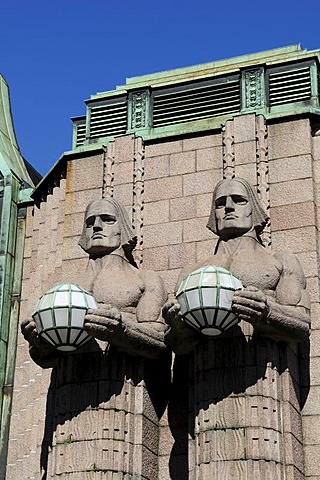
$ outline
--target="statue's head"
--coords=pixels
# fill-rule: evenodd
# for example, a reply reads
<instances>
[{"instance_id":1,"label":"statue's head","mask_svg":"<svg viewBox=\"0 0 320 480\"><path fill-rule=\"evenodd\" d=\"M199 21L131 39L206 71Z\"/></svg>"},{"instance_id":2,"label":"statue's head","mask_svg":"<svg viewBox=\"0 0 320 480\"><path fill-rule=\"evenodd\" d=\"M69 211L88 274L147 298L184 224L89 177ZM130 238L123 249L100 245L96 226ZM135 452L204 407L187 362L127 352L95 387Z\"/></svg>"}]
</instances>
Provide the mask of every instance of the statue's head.
<instances>
[{"instance_id":1,"label":"statue's head","mask_svg":"<svg viewBox=\"0 0 320 480\"><path fill-rule=\"evenodd\" d=\"M254 228L258 235L260 234L268 221L268 217L254 189L250 183L241 178L220 180L213 191L212 206L207 227L221 238L225 239L238 237L243 235Z\"/></svg>"},{"instance_id":2,"label":"statue's head","mask_svg":"<svg viewBox=\"0 0 320 480\"><path fill-rule=\"evenodd\" d=\"M123 205L112 197L108 197L103 199L91 201L85 211L83 229L79 244L91 257L104 256L116 251L123 251L130 263L134 263L132 256L132 251L136 244L136 237L133 232L127 211Z\"/></svg>"}]
</instances>

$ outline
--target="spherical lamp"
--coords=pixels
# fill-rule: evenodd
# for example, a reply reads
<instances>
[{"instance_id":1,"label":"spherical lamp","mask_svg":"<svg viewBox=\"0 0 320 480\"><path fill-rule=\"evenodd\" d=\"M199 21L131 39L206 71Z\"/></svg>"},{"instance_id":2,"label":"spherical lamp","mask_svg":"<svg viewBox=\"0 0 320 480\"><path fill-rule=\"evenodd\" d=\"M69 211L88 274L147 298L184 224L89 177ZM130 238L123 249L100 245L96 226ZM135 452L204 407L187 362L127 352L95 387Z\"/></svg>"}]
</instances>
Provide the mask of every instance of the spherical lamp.
<instances>
[{"instance_id":1,"label":"spherical lamp","mask_svg":"<svg viewBox=\"0 0 320 480\"><path fill-rule=\"evenodd\" d=\"M241 281L226 269L213 265L207 265L190 273L181 283L176 295L177 299L180 304L182 317L186 323L198 331L205 335L212 336L217 336L221 334L226 330L239 323L239 318L232 312L232 298L235 291L243 288Z\"/></svg>"},{"instance_id":2,"label":"spherical lamp","mask_svg":"<svg viewBox=\"0 0 320 480\"><path fill-rule=\"evenodd\" d=\"M88 334L84 328L84 318L88 309L94 309L98 308L97 303L93 295L76 284L69 283L65 283L56 286L46 292L39 300L35 310L32 315L36 325L38 334L45 340L61 351L71 351L76 349L81 346L92 338Z\"/></svg>"}]
</instances>

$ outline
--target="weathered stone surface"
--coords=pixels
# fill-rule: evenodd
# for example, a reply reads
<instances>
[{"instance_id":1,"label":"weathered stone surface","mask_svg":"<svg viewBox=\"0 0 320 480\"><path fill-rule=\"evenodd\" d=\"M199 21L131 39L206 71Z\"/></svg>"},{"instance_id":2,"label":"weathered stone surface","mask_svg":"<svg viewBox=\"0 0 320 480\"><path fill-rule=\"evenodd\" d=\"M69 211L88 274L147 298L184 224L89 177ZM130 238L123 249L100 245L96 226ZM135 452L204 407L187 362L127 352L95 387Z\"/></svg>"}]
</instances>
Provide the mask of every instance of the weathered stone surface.
<instances>
[{"instance_id":1,"label":"weathered stone surface","mask_svg":"<svg viewBox=\"0 0 320 480\"><path fill-rule=\"evenodd\" d=\"M145 188L144 199L146 203L160 200L181 197L182 195L182 177L175 176L173 177L156 179L152 180L145 181Z\"/></svg>"},{"instance_id":2,"label":"weathered stone surface","mask_svg":"<svg viewBox=\"0 0 320 480\"><path fill-rule=\"evenodd\" d=\"M169 155L159 155L161 156L153 157L149 158L149 157L145 158L145 180L155 179L163 177L167 177L169 174Z\"/></svg>"},{"instance_id":3,"label":"weathered stone surface","mask_svg":"<svg viewBox=\"0 0 320 480\"><path fill-rule=\"evenodd\" d=\"M256 145L255 141L249 141L245 142L237 143L234 146L235 163L239 166L243 164L255 164L256 152Z\"/></svg>"},{"instance_id":4,"label":"weathered stone surface","mask_svg":"<svg viewBox=\"0 0 320 480\"><path fill-rule=\"evenodd\" d=\"M215 244L214 240L210 239L211 240L205 240L197 242L196 248L197 252L197 262L204 261L208 259L213 253L215 248Z\"/></svg>"},{"instance_id":5,"label":"weathered stone surface","mask_svg":"<svg viewBox=\"0 0 320 480\"><path fill-rule=\"evenodd\" d=\"M67 184L66 188L68 192L82 191L87 189L100 188L102 184L103 172L103 156L97 156L95 157L91 157L89 162L87 158L83 159L79 159L69 162L67 168Z\"/></svg>"},{"instance_id":6,"label":"weathered stone surface","mask_svg":"<svg viewBox=\"0 0 320 480\"><path fill-rule=\"evenodd\" d=\"M283 230L302 227L307 226L311 226L315 224L315 206L313 202L308 202L304 203L299 203L288 205L288 204L272 208L270 212L270 217L272 225L272 228L274 231L279 230Z\"/></svg>"},{"instance_id":7,"label":"weathered stone surface","mask_svg":"<svg viewBox=\"0 0 320 480\"><path fill-rule=\"evenodd\" d=\"M181 243L182 239L182 222L171 222L169 223L159 224L151 226L146 226L144 229L144 243L146 248L150 248L165 245L169 245Z\"/></svg>"},{"instance_id":8,"label":"weathered stone surface","mask_svg":"<svg viewBox=\"0 0 320 480\"><path fill-rule=\"evenodd\" d=\"M93 200L101 198L102 194L102 188L95 189L87 190L82 190L75 192L67 192L65 202L65 214L77 213L81 212L83 214L88 203Z\"/></svg>"},{"instance_id":9,"label":"weathered stone surface","mask_svg":"<svg viewBox=\"0 0 320 480\"><path fill-rule=\"evenodd\" d=\"M159 156L175 153L183 151L182 150L182 141L178 140L179 141L169 141L152 144L146 145L145 149L145 153L146 157L150 157Z\"/></svg>"},{"instance_id":10,"label":"weathered stone surface","mask_svg":"<svg viewBox=\"0 0 320 480\"><path fill-rule=\"evenodd\" d=\"M310 226L308 227L302 227L290 230L290 235L285 231L277 231L272 233L272 242L274 250L283 250L295 253L296 254L302 252L314 251L316 247L316 231L314 226Z\"/></svg>"},{"instance_id":11,"label":"weathered stone surface","mask_svg":"<svg viewBox=\"0 0 320 480\"><path fill-rule=\"evenodd\" d=\"M309 121L305 119L303 120L295 121L282 124L282 129L280 125L277 125L277 130L275 125L270 125L269 128L268 147L269 151L269 159L284 158L300 155L309 154L311 153L311 135Z\"/></svg>"},{"instance_id":12,"label":"weathered stone surface","mask_svg":"<svg viewBox=\"0 0 320 480\"><path fill-rule=\"evenodd\" d=\"M168 294L173 294L175 290L181 271L181 267L176 269L166 270L157 272L161 275L161 276L165 283L166 288L168 292Z\"/></svg>"},{"instance_id":13,"label":"weathered stone surface","mask_svg":"<svg viewBox=\"0 0 320 480\"><path fill-rule=\"evenodd\" d=\"M196 170L198 171L222 168L222 146L217 146L215 147L207 148L203 148L196 151Z\"/></svg>"},{"instance_id":14,"label":"weathered stone surface","mask_svg":"<svg viewBox=\"0 0 320 480\"><path fill-rule=\"evenodd\" d=\"M235 168L235 174L237 177L246 178L252 185L256 185L257 181L257 177L256 166L254 163L246 163L248 164L237 165L236 163Z\"/></svg>"},{"instance_id":15,"label":"weathered stone surface","mask_svg":"<svg viewBox=\"0 0 320 480\"><path fill-rule=\"evenodd\" d=\"M313 329L310 336L310 356L312 357L319 356L319 349L320 333L320 329ZM311 378L311 384L314 385L319 385L320 383L320 382L316 374L315 378Z\"/></svg>"},{"instance_id":16,"label":"weathered stone surface","mask_svg":"<svg viewBox=\"0 0 320 480\"><path fill-rule=\"evenodd\" d=\"M237 116L234 119L234 139L235 143L245 142L250 141L254 141L256 137L256 126L255 124L256 120L256 116L253 114L249 114L245 115Z\"/></svg>"},{"instance_id":17,"label":"weathered stone surface","mask_svg":"<svg viewBox=\"0 0 320 480\"><path fill-rule=\"evenodd\" d=\"M114 169L114 185L119 185L129 183L131 184L133 181L133 160L132 158L124 162L124 161L118 164L115 164Z\"/></svg>"},{"instance_id":18,"label":"weathered stone surface","mask_svg":"<svg viewBox=\"0 0 320 480\"><path fill-rule=\"evenodd\" d=\"M312 177L312 159L311 155L301 155L299 156L293 156L289 158L281 158L277 160L273 160L269 161L269 178L271 184L276 183L293 180L297 180Z\"/></svg>"},{"instance_id":19,"label":"weathered stone surface","mask_svg":"<svg viewBox=\"0 0 320 480\"><path fill-rule=\"evenodd\" d=\"M310 124L308 119L303 119L297 120L295 119L288 122L286 121L275 123L271 123L268 125L269 137L282 137L284 142L288 142L288 136L293 135L291 136L296 136L296 140L298 143L301 138L308 138L310 135Z\"/></svg>"},{"instance_id":20,"label":"weathered stone surface","mask_svg":"<svg viewBox=\"0 0 320 480\"><path fill-rule=\"evenodd\" d=\"M320 391L320 385L310 385L308 396L306 403L303 408L303 415L306 416L306 415L311 416L319 416L320 414L320 405L319 401Z\"/></svg>"},{"instance_id":21,"label":"weathered stone surface","mask_svg":"<svg viewBox=\"0 0 320 480\"><path fill-rule=\"evenodd\" d=\"M192 219L188 220L184 220L183 225L183 242L195 242L203 240L209 239L211 235L210 231L206 228L207 220L206 216L201 218Z\"/></svg>"},{"instance_id":22,"label":"weathered stone surface","mask_svg":"<svg viewBox=\"0 0 320 480\"><path fill-rule=\"evenodd\" d=\"M212 147L221 145L221 135L219 134L210 134L212 135L207 135L195 137L191 138L183 139L183 150L186 151L191 150L195 150Z\"/></svg>"},{"instance_id":23,"label":"weathered stone surface","mask_svg":"<svg viewBox=\"0 0 320 480\"><path fill-rule=\"evenodd\" d=\"M310 299L312 302L316 302L319 297L319 278L317 277L308 277L307 280L307 284L308 292Z\"/></svg>"},{"instance_id":24,"label":"weathered stone surface","mask_svg":"<svg viewBox=\"0 0 320 480\"><path fill-rule=\"evenodd\" d=\"M313 199L313 188L312 179L303 179L301 180L295 180L287 182L283 182L271 185L270 186L270 199L271 207L276 206L292 204L307 202L311 202Z\"/></svg>"},{"instance_id":25,"label":"weathered stone surface","mask_svg":"<svg viewBox=\"0 0 320 480\"><path fill-rule=\"evenodd\" d=\"M205 216L208 217L210 213L212 196L211 193L204 193L206 194L201 194L196 196L196 210L197 214L196 215L197 217L201 217Z\"/></svg>"},{"instance_id":26,"label":"weathered stone surface","mask_svg":"<svg viewBox=\"0 0 320 480\"><path fill-rule=\"evenodd\" d=\"M196 216L197 208L197 197L191 196L189 197L182 197L175 199L170 199L170 221L183 220L193 218Z\"/></svg>"},{"instance_id":27,"label":"weathered stone surface","mask_svg":"<svg viewBox=\"0 0 320 480\"><path fill-rule=\"evenodd\" d=\"M306 445L305 448L305 455L306 463L305 474L307 478L308 478L313 475L315 476L319 476L320 454L320 451L318 445Z\"/></svg>"},{"instance_id":28,"label":"weathered stone surface","mask_svg":"<svg viewBox=\"0 0 320 480\"><path fill-rule=\"evenodd\" d=\"M209 173L206 171L187 174L182 177L183 183L183 194L184 196L201 194L202 193L212 192L214 186L221 178L218 170L213 170Z\"/></svg>"},{"instance_id":29,"label":"weathered stone surface","mask_svg":"<svg viewBox=\"0 0 320 480\"><path fill-rule=\"evenodd\" d=\"M315 160L320 160L320 135L319 135L312 137L312 146L313 156Z\"/></svg>"},{"instance_id":30,"label":"weathered stone surface","mask_svg":"<svg viewBox=\"0 0 320 480\"><path fill-rule=\"evenodd\" d=\"M114 185L114 197L118 199L127 207L131 207L133 200L133 189L131 184L123 184L121 185Z\"/></svg>"},{"instance_id":31,"label":"weathered stone surface","mask_svg":"<svg viewBox=\"0 0 320 480\"><path fill-rule=\"evenodd\" d=\"M195 164L196 166L195 157L195 151L189 151L185 152L173 154L170 155L170 175L180 175L188 173L195 172Z\"/></svg>"},{"instance_id":32,"label":"weathered stone surface","mask_svg":"<svg viewBox=\"0 0 320 480\"><path fill-rule=\"evenodd\" d=\"M168 268L169 262L169 247L167 245L160 247L159 246L152 248L145 248L143 255L143 263L146 268L151 269L156 271L160 270L164 270Z\"/></svg>"},{"instance_id":33,"label":"weathered stone surface","mask_svg":"<svg viewBox=\"0 0 320 480\"><path fill-rule=\"evenodd\" d=\"M194 242L192 243L186 243L175 245L170 245L169 250L169 268L171 269L182 268L186 266L186 264L192 264L196 262L196 243Z\"/></svg>"},{"instance_id":34,"label":"weathered stone surface","mask_svg":"<svg viewBox=\"0 0 320 480\"><path fill-rule=\"evenodd\" d=\"M117 164L123 162L131 162L133 161L134 151L134 136L132 135L123 135L125 136L118 137L115 139L114 152L114 160L115 164Z\"/></svg>"},{"instance_id":35,"label":"weathered stone surface","mask_svg":"<svg viewBox=\"0 0 320 480\"><path fill-rule=\"evenodd\" d=\"M169 221L169 200L161 200L159 201L146 203L144 207L143 217L145 225L151 225L161 223L165 223Z\"/></svg>"},{"instance_id":36,"label":"weathered stone surface","mask_svg":"<svg viewBox=\"0 0 320 480\"><path fill-rule=\"evenodd\" d=\"M305 416L303 420L303 437L305 442L310 445L318 445L318 441L320 424L320 415L314 415L310 416Z\"/></svg>"}]
</instances>

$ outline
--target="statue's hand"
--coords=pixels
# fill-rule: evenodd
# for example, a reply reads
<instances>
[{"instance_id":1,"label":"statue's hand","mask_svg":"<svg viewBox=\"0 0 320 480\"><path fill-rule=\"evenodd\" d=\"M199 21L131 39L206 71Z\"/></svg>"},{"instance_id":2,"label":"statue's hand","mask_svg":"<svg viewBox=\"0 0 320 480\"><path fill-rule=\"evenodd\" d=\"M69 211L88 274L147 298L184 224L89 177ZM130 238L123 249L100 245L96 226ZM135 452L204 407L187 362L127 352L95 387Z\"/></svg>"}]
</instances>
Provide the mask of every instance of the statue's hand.
<instances>
[{"instance_id":1,"label":"statue's hand","mask_svg":"<svg viewBox=\"0 0 320 480\"><path fill-rule=\"evenodd\" d=\"M199 334L196 332L183 321L181 314L180 304L175 299L169 301L163 306L162 313L166 323L171 327L165 334L165 344L177 354L185 354L191 351L199 341Z\"/></svg>"},{"instance_id":2,"label":"statue's hand","mask_svg":"<svg viewBox=\"0 0 320 480\"><path fill-rule=\"evenodd\" d=\"M269 308L267 302L267 297L262 291L257 288L253 286L248 286L242 290L236 291L233 298L232 303L232 309L238 316L242 320L250 322L253 326L261 324L266 322L267 316L269 312Z\"/></svg>"},{"instance_id":3,"label":"statue's hand","mask_svg":"<svg viewBox=\"0 0 320 480\"><path fill-rule=\"evenodd\" d=\"M56 349L52 345L42 340L37 331L35 321L32 319L31 321L30 319L22 321L21 326L21 331L24 337L29 343L33 348L38 355L47 355L52 353Z\"/></svg>"},{"instance_id":4,"label":"statue's hand","mask_svg":"<svg viewBox=\"0 0 320 480\"><path fill-rule=\"evenodd\" d=\"M121 312L116 308L109 305L100 304L98 309L92 309L88 310L85 320L84 324L85 328L90 335L100 340L109 341L111 337L115 335L120 334L124 331L124 325L123 325Z\"/></svg>"},{"instance_id":5,"label":"statue's hand","mask_svg":"<svg viewBox=\"0 0 320 480\"><path fill-rule=\"evenodd\" d=\"M181 308L179 303L175 300L171 300L167 302L166 302L162 309L163 318L165 319L166 323L171 327L176 320L178 318L180 323L181 321L181 311L180 313Z\"/></svg>"},{"instance_id":6,"label":"statue's hand","mask_svg":"<svg viewBox=\"0 0 320 480\"><path fill-rule=\"evenodd\" d=\"M25 339L32 345L36 345L40 343L41 341L36 329L36 325L34 320L28 320L30 319L22 321L21 326L21 331Z\"/></svg>"}]
</instances>

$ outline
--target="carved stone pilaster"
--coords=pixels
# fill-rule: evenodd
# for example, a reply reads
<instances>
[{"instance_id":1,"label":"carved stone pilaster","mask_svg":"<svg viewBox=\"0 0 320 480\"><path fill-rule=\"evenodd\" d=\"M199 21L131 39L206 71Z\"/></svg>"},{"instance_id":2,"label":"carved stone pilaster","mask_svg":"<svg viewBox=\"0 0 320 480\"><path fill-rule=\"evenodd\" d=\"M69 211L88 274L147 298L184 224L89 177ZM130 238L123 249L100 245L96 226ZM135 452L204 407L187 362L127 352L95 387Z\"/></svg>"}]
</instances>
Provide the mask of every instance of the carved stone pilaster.
<instances>
[{"instance_id":1,"label":"carved stone pilaster","mask_svg":"<svg viewBox=\"0 0 320 480\"><path fill-rule=\"evenodd\" d=\"M233 120L226 121L225 127L223 133L223 178L233 178L235 175L235 166L234 143L234 127Z\"/></svg>"},{"instance_id":2,"label":"carved stone pilaster","mask_svg":"<svg viewBox=\"0 0 320 480\"><path fill-rule=\"evenodd\" d=\"M251 68L253 69L246 70L242 72L242 93L243 97L242 110L262 109L265 105L264 80L264 73L263 68Z\"/></svg>"},{"instance_id":3,"label":"carved stone pilaster","mask_svg":"<svg viewBox=\"0 0 320 480\"><path fill-rule=\"evenodd\" d=\"M133 199L133 224L136 236L137 236L137 244L134 253L135 260L138 265L142 263L143 259L143 209L144 203L143 199L144 195L144 183L143 179L144 173L144 147L143 142L141 137L137 137L139 138L135 138L134 153L134 176Z\"/></svg>"},{"instance_id":4,"label":"carved stone pilaster","mask_svg":"<svg viewBox=\"0 0 320 480\"><path fill-rule=\"evenodd\" d=\"M257 169L257 190L262 203L269 216L270 206L269 176L268 155L268 148L267 139L268 133L264 115L258 115L256 118L256 147ZM263 242L266 247L271 247L271 237L270 220L269 220L262 235Z\"/></svg>"},{"instance_id":5,"label":"carved stone pilaster","mask_svg":"<svg viewBox=\"0 0 320 480\"><path fill-rule=\"evenodd\" d=\"M113 191L114 169L114 142L109 142L106 148L104 160L103 184L102 198L105 198L107 196L113 196Z\"/></svg>"},{"instance_id":6,"label":"carved stone pilaster","mask_svg":"<svg viewBox=\"0 0 320 480\"><path fill-rule=\"evenodd\" d=\"M148 90L142 90L144 91L133 92L129 94L129 129L133 131L146 128L148 127L148 114L149 100L150 96Z\"/></svg>"}]
</instances>

